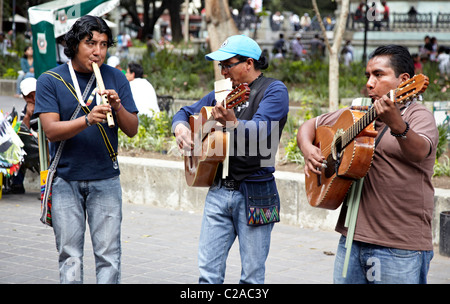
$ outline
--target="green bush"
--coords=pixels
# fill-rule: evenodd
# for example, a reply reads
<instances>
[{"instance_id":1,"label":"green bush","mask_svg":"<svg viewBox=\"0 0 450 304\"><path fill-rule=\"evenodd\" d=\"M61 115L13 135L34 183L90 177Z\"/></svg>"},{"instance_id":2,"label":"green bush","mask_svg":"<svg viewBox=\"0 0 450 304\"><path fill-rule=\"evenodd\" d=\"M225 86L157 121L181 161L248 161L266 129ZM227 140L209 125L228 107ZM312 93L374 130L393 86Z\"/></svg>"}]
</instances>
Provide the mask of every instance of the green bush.
<instances>
[{"instance_id":1,"label":"green bush","mask_svg":"<svg viewBox=\"0 0 450 304\"><path fill-rule=\"evenodd\" d=\"M162 111L150 117L144 114L139 115L139 123L138 132L134 137L130 138L124 134L120 129L119 132L119 146L126 149L141 149L149 151L153 151L162 153L166 153L170 148L172 137L171 130L172 118L166 111Z\"/></svg>"},{"instance_id":2,"label":"green bush","mask_svg":"<svg viewBox=\"0 0 450 304\"><path fill-rule=\"evenodd\" d=\"M10 56L0 56L0 74L2 78L11 79L15 79L18 77L18 73L21 69L20 63L20 59L23 55L24 50L26 45L29 45L25 39L24 34L18 34L15 40L12 48L8 50L12 55Z\"/></svg>"},{"instance_id":3,"label":"green bush","mask_svg":"<svg viewBox=\"0 0 450 304\"><path fill-rule=\"evenodd\" d=\"M436 161L435 165L434 166L434 172L433 176L450 176L450 160L448 156L446 155L444 155L441 159L441 161Z\"/></svg>"},{"instance_id":4,"label":"green bush","mask_svg":"<svg viewBox=\"0 0 450 304\"><path fill-rule=\"evenodd\" d=\"M148 56L144 56L142 63L147 78L152 84L157 92L161 95L166 94L174 96L176 98L200 98L213 88L214 76L213 64L205 61L204 57L205 53L201 52L194 56L189 56L173 54L170 50L165 49L155 53L154 57Z\"/></svg>"},{"instance_id":5,"label":"green bush","mask_svg":"<svg viewBox=\"0 0 450 304\"><path fill-rule=\"evenodd\" d=\"M304 165L304 158L297 144L297 130L298 132L297 128L292 134L291 138L290 139L285 147L285 159L287 162L291 162L295 163L299 165Z\"/></svg>"}]
</instances>

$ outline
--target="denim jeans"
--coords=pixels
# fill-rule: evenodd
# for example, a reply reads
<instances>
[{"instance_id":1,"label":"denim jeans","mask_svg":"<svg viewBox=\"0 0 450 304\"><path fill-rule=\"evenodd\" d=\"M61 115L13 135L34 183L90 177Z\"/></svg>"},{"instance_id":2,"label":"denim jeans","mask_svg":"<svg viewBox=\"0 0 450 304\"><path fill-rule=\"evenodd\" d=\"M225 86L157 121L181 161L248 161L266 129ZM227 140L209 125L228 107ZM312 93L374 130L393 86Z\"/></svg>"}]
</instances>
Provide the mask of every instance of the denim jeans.
<instances>
[{"instance_id":1,"label":"denim jeans","mask_svg":"<svg viewBox=\"0 0 450 304\"><path fill-rule=\"evenodd\" d=\"M341 236L339 243L335 261L334 272L334 283L353 284L426 284L429 267L433 255L433 251L419 251L390 248L356 241L352 242L351 252L346 277L342 276L346 252L345 244L346 240L346 236Z\"/></svg>"},{"instance_id":2,"label":"denim jeans","mask_svg":"<svg viewBox=\"0 0 450 304\"><path fill-rule=\"evenodd\" d=\"M200 274L199 283L206 283L219 284L223 283L225 277L226 261L230 249L235 240L236 236L238 236L241 261L241 274L240 283L246 283L259 284L264 283L265 275L265 262L269 253L271 234L274 223L261 226L248 226L246 218L246 209L244 196L238 191L226 189L222 187L212 186L209 191L206 198L199 242L199 250L198 259Z\"/></svg>"},{"instance_id":3,"label":"denim jeans","mask_svg":"<svg viewBox=\"0 0 450 304\"><path fill-rule=\"evenodd\" d=\"M90 231L95 260L97 283L106 283L111 284L120 283L120 266L121 252L120 235L122 215L122 195L119 176L108 179L85 181L67 181L59 177L55 177L52 187L52 216L53 226L59 258L60 283L83 283L83 263L84 239L86 227L86 216Z\"/></svg>"}]
</instances>

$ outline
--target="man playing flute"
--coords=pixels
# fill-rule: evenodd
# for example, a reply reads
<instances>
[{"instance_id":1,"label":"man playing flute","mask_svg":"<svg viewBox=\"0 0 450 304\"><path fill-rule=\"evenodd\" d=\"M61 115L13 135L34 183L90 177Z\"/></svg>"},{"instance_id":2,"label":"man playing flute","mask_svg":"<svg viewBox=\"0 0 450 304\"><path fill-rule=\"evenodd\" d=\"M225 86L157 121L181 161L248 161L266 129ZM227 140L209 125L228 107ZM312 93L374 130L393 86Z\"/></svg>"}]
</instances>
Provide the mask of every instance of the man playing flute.
<instances>
[{"instance_id":1,"label":"man playing flute","mask_svg":"<svg viewBox=\"0 0 450 304\"><path fill-rule=\"evenodd\" d=\"M111 30L101 18L87 15L80 18L65 36L67 45L64 51L70 61L42 74L38 79L37 85L35 113L39 115L43 129L50 142L50 153L52 161L60 143L64 143L52 185L52 221L59 257L60 283L83 283L83 248L86 225L86 217L89 225L94 253L97 278L97 283L120 283L121 246L120 239L122 212L122 196L117 159L118 127L128 136L132 137L137 133L138 125L137 109L134 102L129 84L125 76L118 70L103 64L105 60L108 48L114 45ZM108 103L97 102L96 86L99 82L93 72L93 63L99 65L105 88L97 93L107 95ZM106 115L110 111L113 115L115 126L109 127L106 123Z\"/></svg>"}]
</instances>

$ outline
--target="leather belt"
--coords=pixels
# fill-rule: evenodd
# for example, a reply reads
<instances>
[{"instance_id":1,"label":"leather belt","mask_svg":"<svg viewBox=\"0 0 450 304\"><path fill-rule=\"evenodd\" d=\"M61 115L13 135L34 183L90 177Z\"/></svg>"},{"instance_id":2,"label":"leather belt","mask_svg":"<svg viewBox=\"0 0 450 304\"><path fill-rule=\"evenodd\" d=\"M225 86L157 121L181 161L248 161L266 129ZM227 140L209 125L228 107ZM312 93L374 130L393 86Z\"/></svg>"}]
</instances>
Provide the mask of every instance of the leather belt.
<instances>
[{"instance_id":1,"label":"leather belt","mask_svg":"<svg viewBox=\"0 0 450 304\"><path fill-rule=\"evenodd\" d=\"M223 179L222 178L221 183L222 187L229 190L239 190L241 182L235 180Z\"/></svg>"}]
</instances>

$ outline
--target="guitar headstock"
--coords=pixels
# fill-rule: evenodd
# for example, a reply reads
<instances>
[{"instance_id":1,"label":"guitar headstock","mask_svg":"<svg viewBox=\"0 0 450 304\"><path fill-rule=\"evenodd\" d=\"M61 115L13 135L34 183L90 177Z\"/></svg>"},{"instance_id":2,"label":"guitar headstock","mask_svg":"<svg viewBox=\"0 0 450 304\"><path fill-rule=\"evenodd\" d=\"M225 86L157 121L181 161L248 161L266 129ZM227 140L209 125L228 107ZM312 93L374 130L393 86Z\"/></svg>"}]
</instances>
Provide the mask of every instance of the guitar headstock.
<instances>
[{"instance_id":1,"label":"guitar headstock","mask_svg":"<svg viewBox=\"0 0 450 304\"><path fill-rule=\"evenodd\" d=\"M423 74L419 74L400 84L398 88L394 91L395 95L395 102L403 103L411 99L417 95L424 92L427 88L429 83L429 78Z\"/></svg>"},{"instance_id":2,"label":"guitar headstock","mask_svg":"<svg viewBox=\"0 0 450 304\"><path fill-rule=\"evenodd\" d=\"M224 103L227 109L231 109L240 105L248 100L250 93L250 89L247 83L242 83L227 95L227 96Z\"/></svg>"}]
</instances>

